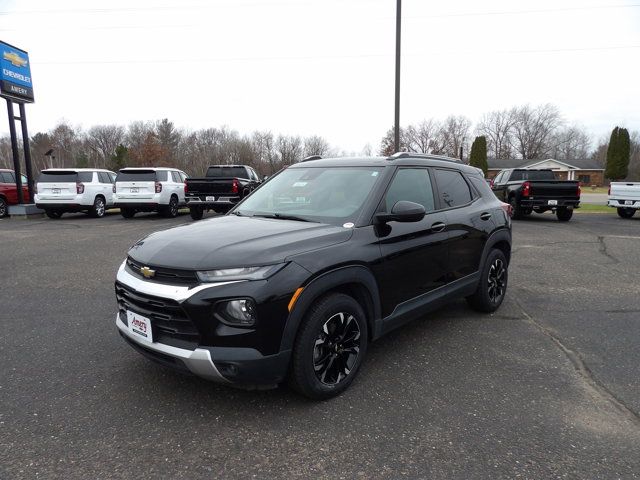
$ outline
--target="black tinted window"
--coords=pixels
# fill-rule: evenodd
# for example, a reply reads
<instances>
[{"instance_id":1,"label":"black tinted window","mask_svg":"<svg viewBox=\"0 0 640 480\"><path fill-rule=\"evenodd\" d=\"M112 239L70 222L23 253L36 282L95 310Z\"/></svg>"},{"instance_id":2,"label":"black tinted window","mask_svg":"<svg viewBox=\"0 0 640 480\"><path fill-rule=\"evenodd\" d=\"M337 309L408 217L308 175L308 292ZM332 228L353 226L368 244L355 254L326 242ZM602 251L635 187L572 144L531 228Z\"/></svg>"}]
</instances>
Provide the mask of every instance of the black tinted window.
<instances>
[{"instance_id":1,"label":"black tinted window","mask_svg":"<svg viewBox=\"0 0 640 480\"><path fill-rule=\"evenodd\" d=\"M76 183L78 179L78 173L71 171L43 171L40 176L38 180L39 183L54 183L67 182Z\"/></svg>"},{"instance_id":2,"label":"black tinted window","mask_svg":"<svg viewBox=\"0 0 640 480\"><path fill-rule=\"evenodd\" d=\"M172 170L171 174L173 182L177 183L181 183L182 181L179 174L177 172L173 172Z\"/></svg>"},{"instance_id":3,"label":"black tinted window","mask_svg":"<svg viewBox=\"0 0 640 480\"><path fill-rule=\"evenodd\" d=\"M384 207L386 212L390 212L395 204L399 201L408 201L423 205L427 212L435 210L434 197L430 180L429 170L425 169L402 168L397 172L386 194Z\"/></svg>"},{"instance_id":4,"label":"black tinted window","mask_svg":"<svg viewBox=\"0 0 640 480\"><path fill-rule=\"evenodd\" d=\"M104 172L98 172L99 182L102 183L111 183L110 177L108 173Z\"/></svg>"},{"instance_id":5,"label":"black tinted window","mask_svg":"<svg viewBox=\"0 0 640 480\"><path fill-rule=\"evenodd\" d=\"M436 170L436 179L443 208L449 208L467 204L472 200L470 189L468 185L461 174L457 171L445 170Z\"/></svg>"},{"instance_id":6,"label":"black tinted window","mask_svg":"<svg viewBox=\"0 0 640 480\"><path fill-rule=\"evenodd\" d=\"M116 180L117 182L126 181L156 181L156 173L152 170L121 170L117 175Z\"/></svg>"},{"instance_id":7,"label":"black tinted window","mask_svg":"<svg viewBox=\"0 0 640 480\"><path fill-rule=\"evenodd\" d=\"M484 178L479 177L475 176L469 176L470 181L479 193L484 197L488 195L494 195L491 189Z\"/></svg>"},{"instance_id":8,"label":"black tinted window","mask_svg":"<svg viewBox=\"0 0 640 480\"><path fill-rule=\"evenodd\" d=\"M13 173L11 172L0 172L0 181L3 183L15 183L15 178Z\"/></svg>"},{"instance_id":9,"label":"black tinted window","mask_svg":"<svg viewBox=\"0 0 640 480\"><path fill-rule=\"evenodd\" d=\"M78 174L78 178L79 182L85 182L89 183L93 181L93 172L79 172Z\"/></svg>"},{"instance_id":10,"label":"black tinted window","mask_svg":"<svg viewBox=\"0 0 640 480\"><path fill-rule=\"evenodd\" d=\"M218 166L214 167L209 167L206 174L207 177L215 177L238 178L248 178L247 173L244 167L233 167Z\"/></svg>"}]
</instances>

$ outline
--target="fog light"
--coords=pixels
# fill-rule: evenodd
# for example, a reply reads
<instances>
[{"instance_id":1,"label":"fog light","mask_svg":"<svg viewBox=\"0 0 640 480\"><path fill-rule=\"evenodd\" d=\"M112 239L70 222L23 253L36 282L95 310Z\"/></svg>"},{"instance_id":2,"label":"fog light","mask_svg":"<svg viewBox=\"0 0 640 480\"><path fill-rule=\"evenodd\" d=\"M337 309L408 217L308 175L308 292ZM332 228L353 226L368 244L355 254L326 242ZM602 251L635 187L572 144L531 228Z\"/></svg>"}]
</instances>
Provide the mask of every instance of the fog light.
<instances>
[{"instance_id":1,"label":"fog light","mask_svg":"<svg viewBox=\"0 0 640 480\"><path fill-rule=\"evenodd\" d=\"M251 326L255 324L256 318L256 306L252 299L235 299L219 304L216 311L225 323L234 325Z\"/></svg>"}]
</instances>

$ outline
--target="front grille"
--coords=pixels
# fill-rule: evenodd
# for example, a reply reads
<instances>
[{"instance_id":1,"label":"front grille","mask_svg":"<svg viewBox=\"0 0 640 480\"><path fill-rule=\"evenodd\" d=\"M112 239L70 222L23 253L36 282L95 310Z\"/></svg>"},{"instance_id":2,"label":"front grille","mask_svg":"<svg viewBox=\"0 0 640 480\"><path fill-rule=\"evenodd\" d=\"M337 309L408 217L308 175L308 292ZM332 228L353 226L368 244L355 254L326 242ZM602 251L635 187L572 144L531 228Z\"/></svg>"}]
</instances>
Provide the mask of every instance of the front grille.
<instances>
[{"instance_id":1,"label":"front grille","mask_svg":"<svg viewBox=\"0 0 640 480\"><path fill-rule=\"evenodd\" d=\"M132 259L131 257L128 257L126 261L127 271L139 278L143 278L148 281L178 285L194 285L198 283L197 272L190 270L173 269L142 264L142 263ZM146 278L141 274L140 269L146 266L155 271L154 277Z\"/></svg>"},{"instance_id":2,"label":"front grille","mask_svg":"<svg viewBox=\"0 0 640 480\"><path fill-rule=\"evenodd\" d=\"M156 297L138 292L119 282L115 283L116 296L120 312L132 311L151 320L153 339L156 341L181 348L193 349L199 344L200 336L198 331L193 323L179 304L173 300Z\"/></svg>"}]
</instances>

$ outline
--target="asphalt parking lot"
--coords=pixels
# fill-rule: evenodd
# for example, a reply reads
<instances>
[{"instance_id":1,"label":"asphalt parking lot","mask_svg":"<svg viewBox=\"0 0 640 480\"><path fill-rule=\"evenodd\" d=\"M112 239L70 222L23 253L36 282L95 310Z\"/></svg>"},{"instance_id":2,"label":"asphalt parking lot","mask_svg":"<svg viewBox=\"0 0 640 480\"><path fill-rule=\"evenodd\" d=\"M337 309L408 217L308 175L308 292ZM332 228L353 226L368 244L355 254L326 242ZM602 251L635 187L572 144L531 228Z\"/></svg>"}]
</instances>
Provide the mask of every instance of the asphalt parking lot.
<instances>
[{"instance_id":1,"label":"asphalt parking lot","mask_svg":"<svg viewBox=\"0 0 640 480\"><path fill-rule=\"evenodd\" d=\"M506 301L497 313L486 317L468 309L464 301L456 302L374 343L359 377L345 395L319 404L304 399L285 388L253 392L232 389L169 371L144 359L120 339L115 326L114 275L130 244L151 231L191 221L187 214L171 220L148 214L125 220L115 213L97 220L78 213L59 220L0 220L1 269L0 304L0 479L66 478L404 478L640 478L640 216L626 221L614 215L576 214L569 223L559 223L550 213L514 222L514 250Z\"/></svg>"}]
</instances>

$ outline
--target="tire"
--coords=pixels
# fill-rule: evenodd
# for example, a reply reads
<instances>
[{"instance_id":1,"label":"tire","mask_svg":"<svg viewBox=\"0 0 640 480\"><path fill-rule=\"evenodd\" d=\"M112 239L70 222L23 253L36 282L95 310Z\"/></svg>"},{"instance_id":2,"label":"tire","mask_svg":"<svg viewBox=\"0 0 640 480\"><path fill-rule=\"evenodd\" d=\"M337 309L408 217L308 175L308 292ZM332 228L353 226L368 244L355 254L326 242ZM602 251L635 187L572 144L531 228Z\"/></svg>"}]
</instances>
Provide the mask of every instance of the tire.
<instances>
[{"instance_id":1,"label":"tire","mask_svg":"<svg viewBox=\"0 0 640 480\"><path fill-rule=\"evenodd\" d=\"M471 296L466 298L470 307L480 312L489 313L493 312L499 308L505 296L508 283L508 264L504 253L498 249L493 249L489 254L482 269L479 283L476 292Z\"/></svg>"},{"instance_id":2,"label":"tire","mask_svg":"<svg viewBox=\"0 0 640 480\"><path fill-rule=\"evenodd\" d=\"M635 213L636 210L632 208L628 208L621 207L617 208L617 214L622 218L628 219L633 217ZM0 216L2 216L1 213Z\"/></svg>"},{"instance_id":3,"label":"tire","mask_svg":"<svg viewBox=\"0 0 640 480\"><path fill-rule=\"evenodd\" d=\"M557 220L565 222L568 221L572 218L573 213L573 209L565 207L559 207L556 211Z\"/></svg>"},{"instance_id":4,"label":"tire","mask_svg":"<svg viewBox=\"0 0 640 480\"><path fill-rule=\"evenodd\" d=\"M100 196L96 196L94 203L92 207L89 212L90 216L97 218L102 218L105 214L105 202L104 198Z\"/></svg>"},{"instance_id":5,"label":"tire","mask_svg":"<svg viewBox=\"0 0 640 480\"><path fill-rule=\"evenodd\" d=\"M303 395L316 400L326 399L339 395L353 382L366 355L368 343L368 330L366 317L360 304L347 294L333 293L320 298L313 304L303 319L294 344L291 367L289 375L289 382L292 388Z\"/></svg>"},{"instance_id":6,"label":"tire","mask_svg":"<svg viewBox=\"0 0 640 480\"><path fill-rule=\"evenodd\" d=\"M122 217L129 219L129 218L133 218L136 212L134 209L128 208L121 208L120 211Z\"/></svg>"},{"instance_id":7,"label":"tire","mask_svg":"<svg viewBox=\"0 0 640 480\"><path fill-rule=\"evenodd\" d=\"M169 202L168 206L163 208L160 213L165 217L169 218L173 218L177 217L179 208L178 207L178 198L172 195Z\"/></svg>"},{"instance_id":8,"label":"tire","mask_svg":"<svg viewBox=\"0 0 640 480\"><path fill-rule=\"evenodd\" d=\"M509 199L509 204L511 205L512 209L512 219L521 219L522 217L522 212L519 206L518 205L517 200L515 196L511 196Z\"/></svg>"},{"instance_id":9,"label":"tire","mask_svg":"<svg viewBox=\"0 0 640 480\"><path fill-rule=\"evenodd\" d=\"M6 201L4 198L0 197L0 218L2 218L8 216L8 206Z\"/></svg>"},{"instance_id":10,"label":"tire","mask_svg":"<svg viewBox=\"0 0 640 480\"><path fill-rule=\"evenodd\" d=\"M63 213L57 210L49 209L45 209L45 213L48 218L53 219L60 219Z\"/></svg>"},{"instance_id":11,"label":"tire","mask_svg":"<svg viewBox=\"0 0 640 480\"><path fill-rule=\"evenodd\" d=\"M217 207L213 208L214 212L221 215L225 215L232 207L218 206L220 207Z\"/></svg>"},{"instance_id":12,"label":"tire","mask_svg":"<svg viewBox=\"0 0 640 480\"><path fill-rule=\"evenodd\" d=\"M189 211L190 215L193 220L199 220L203 218L204 211L204 207L190 207Z\"/></svg>"},{"instance_id":13,"label":"tire","mask_svg":"<svg viewBox=\"0 0 640 480\"><path fill-rule=\"evenodd\" d=\"M532 214L533 210L532 208L525 208L527 209L522 209L521 213L522 215L527 216Z\"/></svg>"}]
</instances>

